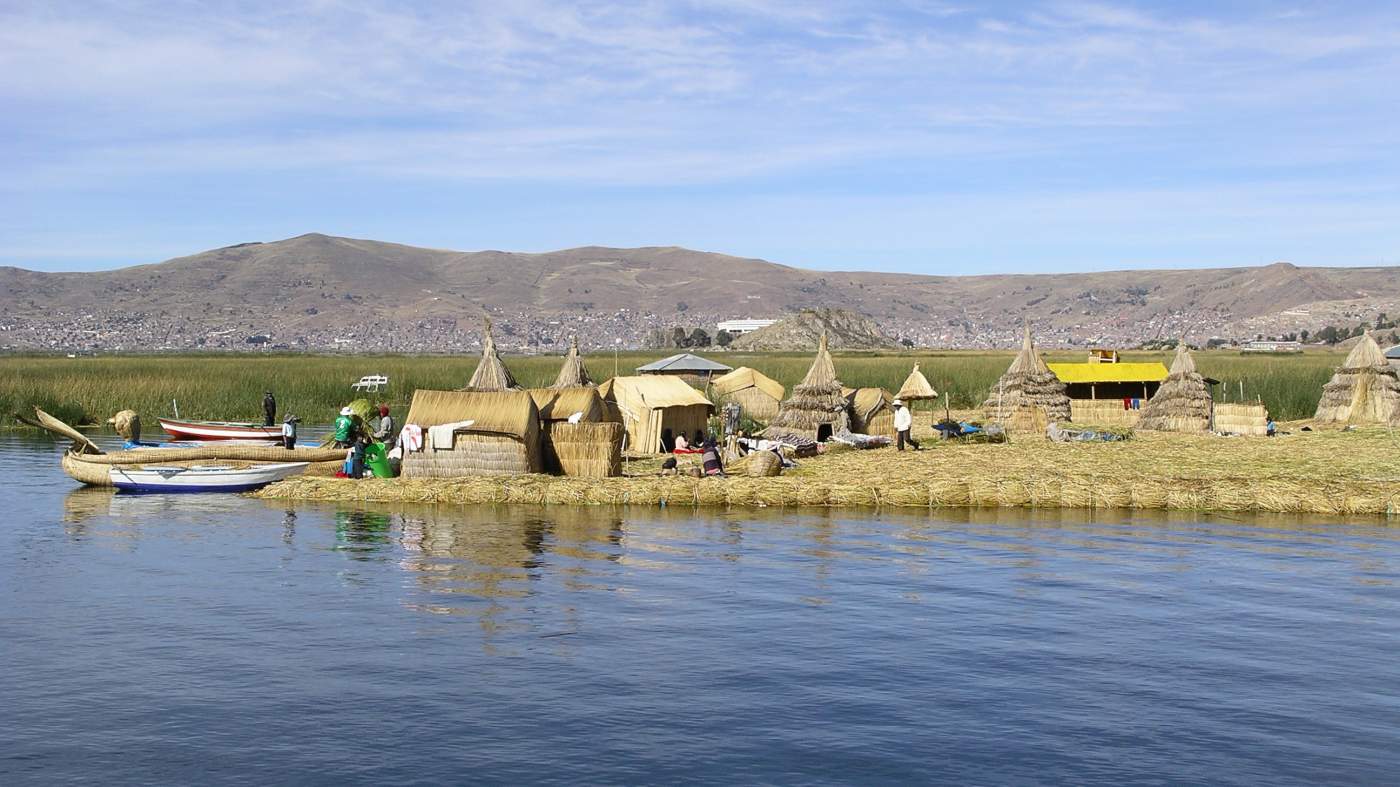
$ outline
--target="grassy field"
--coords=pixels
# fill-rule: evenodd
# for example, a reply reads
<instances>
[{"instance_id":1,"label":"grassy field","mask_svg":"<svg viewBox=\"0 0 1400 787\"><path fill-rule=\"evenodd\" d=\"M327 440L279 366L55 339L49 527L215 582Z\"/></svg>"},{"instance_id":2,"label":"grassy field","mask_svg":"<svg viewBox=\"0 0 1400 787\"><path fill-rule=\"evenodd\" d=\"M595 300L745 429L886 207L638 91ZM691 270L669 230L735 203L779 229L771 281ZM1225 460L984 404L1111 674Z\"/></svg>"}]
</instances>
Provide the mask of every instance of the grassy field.
<instances>
[{"instance_id":1,"label":"grassy field","mask_svg":"<svg viewBox=\"0 0 1400 787\"><path fill-rule=\"evenodd\" d=\"M262 391L274 390L283 412L294 412L310 423L330 422L339 407L353 397L349 384L366 374L386 374L393 380L390 388L378 397L402 413L415 388L453 389L465 385L477 363L476 357L425 356L182 355L178 356L47 357L31 356L0 356L0 412L5 418L36 405L71 423L96 423L125 408L135 409L148 420L171 413L174 399L183 417L232 420L260 418ZM1196 356L1201 373L1224 381L1217 394L1224 401L1239 401L1242 382L1246 401L1260 397L1279 421L1311 417L1324 384L1344 355L1326 352L1287 356L1248 356L1227 352L1200 352ZM899 354L837 353L835 365L843 382L851 386L879 386L896 390L916 360L936 389L950 393L952 408L977 407L1013 357L1011 352L912 352ZM811 354L716 354L712 356L731 366L749 365L789 386L799 381L811 363ZM559 357L507 357L507 363L522 386L540 386L552 383L561 361ZM622 353L616 359L616 368L624 375L639 365L666 356L666 352ZM615 356L599 354L586 359L592 375L600 381L614 374ZM1170 360L1170 353L1124 353L1124 360ZM1050 353L1047 360L1082 361L1083 353Z\"/></svg>"}]
</instances>

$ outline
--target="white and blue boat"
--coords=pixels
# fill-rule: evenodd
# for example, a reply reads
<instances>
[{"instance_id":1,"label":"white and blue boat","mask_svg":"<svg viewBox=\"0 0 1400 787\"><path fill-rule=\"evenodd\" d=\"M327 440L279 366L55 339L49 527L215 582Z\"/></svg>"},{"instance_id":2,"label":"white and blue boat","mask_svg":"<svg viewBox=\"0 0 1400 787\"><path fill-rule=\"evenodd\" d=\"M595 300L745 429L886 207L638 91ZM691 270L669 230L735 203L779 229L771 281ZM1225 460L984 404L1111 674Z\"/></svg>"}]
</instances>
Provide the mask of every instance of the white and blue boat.
<instances>
[{"instance_id":1,"label":"white and blue boat","mask_svg":"<svg viewBox=\"0 0 1400 787\"><path fill-rule=\"evenodd\" d=\"M109 470L111 483L118 491L132 493L244 492L254 490L304 471L310 464L306 462L265 464L244 467L198 465L187 467L165 466L146 466L141 468L114 466Z\"/></svg>"}]
</instances>

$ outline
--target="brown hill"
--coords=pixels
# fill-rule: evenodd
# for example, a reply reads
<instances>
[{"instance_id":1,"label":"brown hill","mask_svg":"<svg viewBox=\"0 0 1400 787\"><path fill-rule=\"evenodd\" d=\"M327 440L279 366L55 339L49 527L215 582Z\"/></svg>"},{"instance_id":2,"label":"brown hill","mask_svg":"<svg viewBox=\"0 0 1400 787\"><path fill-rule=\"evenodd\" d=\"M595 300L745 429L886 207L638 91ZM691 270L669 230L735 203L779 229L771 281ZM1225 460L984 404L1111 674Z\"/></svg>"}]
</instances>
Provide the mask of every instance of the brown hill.
<instances>
[{"instance_id":1,"label":"brown hill","mask_svg":"<svg viewBox=\"0 0 1400 787\"><path fill-rule=\"evenodd\" d=\"M856 313L840 309L816 309L803 311L764 328L737 337L729 347L734 350L761 351L808 351L816 346L821 335L826 333L831 349L894 349L900 346L898 342L883 333L872 319Z\"/></svg>"},{"instance_id":2,"label":"brown hill","mask_svg":"<svg viewBox=\"0 0 1400 787\"><path fill-rule=\"evenodd\" d=\"M1300 268L1285 263L1249 268L955 277L861 272L825 272L673 247L625 249L586 247L539 254L452 251L310 234L280 242L239 244L161 263L93 273L45 273L0 267L0 311L5 315L0 344L12 347L121 347L126 350L240 345L248 337L304 348L330 346L337 339L363 349L456 349L474 342L482 310L496 315L503 347L550 346L576 332L586 348L612 344L614 336L636 345L650 328L740 317L779 317L812 308L841 308L867 316L887 334L925 344L952 346L1012 346L1022 318L1031 321L1046 344L1096 340L1118 343L1162 336L1229 336L1239 322L1322 301L1355 303L1400 298L1400 270L1393 268Z\"/></svg>"}]
</instances>

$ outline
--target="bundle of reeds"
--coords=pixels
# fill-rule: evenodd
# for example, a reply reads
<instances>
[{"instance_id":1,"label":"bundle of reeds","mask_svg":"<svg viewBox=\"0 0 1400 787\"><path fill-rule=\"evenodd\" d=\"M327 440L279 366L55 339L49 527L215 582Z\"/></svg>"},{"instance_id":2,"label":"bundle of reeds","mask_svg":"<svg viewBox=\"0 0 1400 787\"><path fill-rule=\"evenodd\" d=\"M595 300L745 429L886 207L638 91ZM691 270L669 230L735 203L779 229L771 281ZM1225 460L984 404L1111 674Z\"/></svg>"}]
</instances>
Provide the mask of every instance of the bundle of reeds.
<instances>
[{"instance_id":1,"label":"bundle of reeds","mask_svg":"<svg viewBox=\"0 0 1400 787\"><path fill-rule=\"evenodd\" d=\"M1035 427L1043 422L1071 421L1071 405L1065 386L1048 367L1035 348L1028 324L1024 329L1022 348L1007 370L991 389L983 405L986 419L990 422L999 424L1012 431L1035 431L1043 433L1043 426ZM1027 417L1023 414L1026 407L1043 410L1043 417Z\"/></svg>"},{"instance_id":2,"label":"bundle of reeds","mask_svg":"<svg viewBox=\"0 0 1400 787\"><path fill-rule=\"evenodd\" d=\"M490 318L484 318L482 358L465 389L469 391L503 391L520 389L509 369L504 364L496 350L492 333L492 324Z\"/></svg>"},{"instance_id":3,"label":"bundle of reeds","mask_svg":"<svg viewBox=\"0 0 1400 787\"><path fill-rule=\"evenodd\" d=\"M142 426L140 417L134 410L124 409L109 419L107 423L113 426L117 433L126 440L134 442L139 442L141 438Z\"/></svg>"},{"instance_id":4,"label":"bundle of reeds","mask_svg":"<svg viewBox=\"0 0 1400 787\"><path fill-rule=\"evenodd\" d=\"M621 447L624 430L623 424L612 422L577 423L558 422L548 426L546 433L548 442L547 456L552 456L557 463L559 470L568 476L588 478L603 478L621 476Z\"/></svg>"},{"instance_id":5,"label":"bundle of reeds","mask_svg":"<svg viewBox=\"0 0 1400 787\"><path fill-rule=\"evenodd\" d=\"M402 475L406 478L453 478L477 476L489 477L527 474L540 470L530 446L522 438L501 433L464 431L455 434L452 449L409 453L402 462Z\"/></svg>"},{"instance_id":6,"label":"bundle of reeds","mask_svg":"<svg viewBox=\"0 0 1400 787\"><path fill-rule=\"evenodd\" d=\"M1391 366L1379 346L1370 335L1366 333L1352 350L1324 388L1313 419L1322 423L1373 424L1400 425L1400 379L1395 368Z\"/></svg>"},{"instance_id":7,"label":"bundle of reeds","mask_svg":"<svg viewBox=\"0 0 1400 787\"><path fill-rule=\"evenodd\" d=\"M1222 433L1255 436L1267 436L1269 415L1264 405L1260 403L1251 404L1245 403L1220 403L1214 405L1214 431Z\"/></svg>"},{"instance_id":8,"label":"bundle of reeds","mask_svg":"<svg viewBox=\"0 0 1400 787\"><path fill-rule=\"evenodd\" d=\"M1139 409L1124 408L1122 400L1089 400L1073 399L1071 403L1071 419L1073 423L1101 426L1116 426L1131 427L1137 424L1143 412Z\"/></svg>"},{"instance_id":9,"label":"bundle of reeds","mask_svg":"<svg viewBox=\"0 0 1400 787\"><path fill-rule=\"evenodd\" d=\"M836 375L833 362L829 352L827 335L823 331L814 361L803 380L793 388L791 396L780 404L778 413L764 433L771 438L780 439L788 436L813 440L850 429L849 405L843 394L843 387Z\"/></svg>"},{"instance_id":10,"label":"bundle of reeds","mask_svg":"<svg viewBox=\"0 0 1400 787\"><path fill-rule=\"evenodd\" d=\"M1210 430L1213 400L1209 386L1197 371L1191 354L1184 340L1178 343L1176 354L1166 379L1143 408L1136 428L1148 430L1191 433L1202 433Z\"/></svg>"}]
</instances>

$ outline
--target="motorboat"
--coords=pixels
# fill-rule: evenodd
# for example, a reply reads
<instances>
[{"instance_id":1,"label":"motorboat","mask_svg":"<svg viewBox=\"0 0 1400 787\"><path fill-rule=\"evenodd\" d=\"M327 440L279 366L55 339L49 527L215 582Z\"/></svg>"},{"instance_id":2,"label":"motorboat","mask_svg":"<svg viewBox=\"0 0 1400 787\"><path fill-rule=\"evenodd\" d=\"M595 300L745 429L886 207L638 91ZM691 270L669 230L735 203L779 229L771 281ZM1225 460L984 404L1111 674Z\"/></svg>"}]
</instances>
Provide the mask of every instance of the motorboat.
<instances>
[{"instance_id":1,"label":"motorboat","mask_svg":"<svg viewBox=\"0 0 1400 787\"><path fill-rule=\"evenodd\" d=\"M282 438L281 426L267 426L245 422L205 421L181 420L161 417L157 419L163 429L176 441L213 441L234 440L277 441Z\"/></svg>"},{"instance_id":2,"label":"motorboat","mask_svg":"<svg viewBox=\"0 0 1400 787\"><path fill-rule=\"evenodd\" d=\"M216 465L170 466L148 465L142 467L112 466L109 471L111 484L120 492L151 493L239 492L254 490L304 471L309 467L309 462L293 462L236 467L231 465Z\"/></svg>"}]
</instances>

